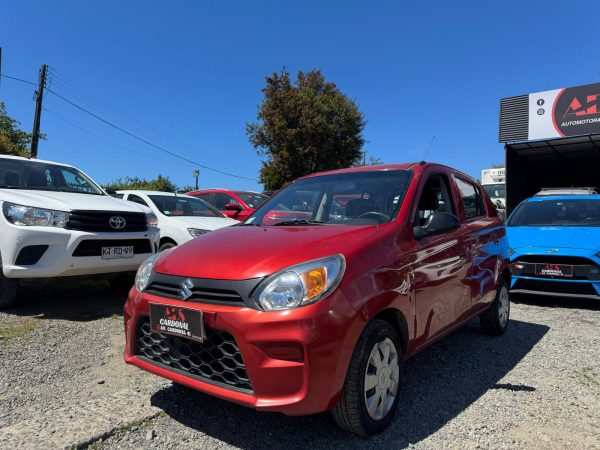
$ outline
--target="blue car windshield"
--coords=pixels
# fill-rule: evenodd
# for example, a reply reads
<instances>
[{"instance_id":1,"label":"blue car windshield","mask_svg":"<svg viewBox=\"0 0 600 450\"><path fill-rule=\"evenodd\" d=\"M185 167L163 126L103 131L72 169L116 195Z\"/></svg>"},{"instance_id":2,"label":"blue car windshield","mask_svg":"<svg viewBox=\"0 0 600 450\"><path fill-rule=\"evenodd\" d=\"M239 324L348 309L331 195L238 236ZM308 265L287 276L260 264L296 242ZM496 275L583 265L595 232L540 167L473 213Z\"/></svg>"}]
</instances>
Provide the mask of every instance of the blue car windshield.
<instances>
[{"instance_id":1,"label":"blue car windshield","mask_svg":"<svg viewBox=\"0 0 600 450\"><path fill-rule=\"evenodd\" d=\"M515 226L575 226L579 227L594 226L600 226L600 199L548 199L550 200L537 201L522 203L516 210L510 219L507 225L511 227Z\"/></svg>"}]
</instances>

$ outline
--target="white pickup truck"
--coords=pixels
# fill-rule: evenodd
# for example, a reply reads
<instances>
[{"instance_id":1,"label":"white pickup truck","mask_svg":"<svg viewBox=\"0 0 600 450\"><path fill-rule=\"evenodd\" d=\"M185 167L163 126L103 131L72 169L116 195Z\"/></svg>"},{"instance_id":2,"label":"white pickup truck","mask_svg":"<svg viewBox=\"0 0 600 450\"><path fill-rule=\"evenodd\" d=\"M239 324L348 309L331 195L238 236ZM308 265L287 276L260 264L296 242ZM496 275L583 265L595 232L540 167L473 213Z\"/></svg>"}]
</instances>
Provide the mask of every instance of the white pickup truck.
<instances>
[{"instance_id":1,"label":"white pickup truck","mask_svg":"<svg viewBox=\"0 0 600 450\"><path fill-rule=\"evenodd\" d=\"M0 160L0 203L3 211L0 217L0 308L9 306L16 301L20 281L68 276L125 273L135 271L144 260L158 250L159 234L156 216L146 207L112 197L90 178L75 167L53 162L1 155ZM113 279L117 286L127 279L122 276Z\"/></svg>"}]
</instances>

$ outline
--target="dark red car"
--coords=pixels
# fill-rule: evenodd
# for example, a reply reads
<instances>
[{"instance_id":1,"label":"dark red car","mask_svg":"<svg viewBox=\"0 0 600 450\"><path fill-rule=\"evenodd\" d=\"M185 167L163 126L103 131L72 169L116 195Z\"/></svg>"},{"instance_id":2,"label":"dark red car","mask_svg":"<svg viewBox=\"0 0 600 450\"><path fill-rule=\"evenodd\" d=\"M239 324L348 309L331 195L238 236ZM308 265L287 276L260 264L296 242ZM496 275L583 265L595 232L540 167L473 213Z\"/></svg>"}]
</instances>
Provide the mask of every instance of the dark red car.
<instances>
[{"instance_id":1,"label":"dark red car","mask_svg":"<svg viewBox=\"0 0 600 450\"><path fill-rule=\"evenodd\" d=\"M214 231L152 258L142 265L125 306L126 362L189 387L259 410L277 411L290 415L307 415L331 409L339 426L364 436L381 430L390 422L400 399L400 371L405 359L479 315L483 331L500 336L507 329L510 307L507 287L510 283L506 234L492 202L474 179L448 167L426 163L355 168L311 175L295 181L261 205L243 224ZM244 249L244 258L239 258L240 244Z\"/></svg>"},{"instance_id":2,"label":"dark red car","mask_svg":"<svg viewBox=\"0 0 600 450\"><path fill-rule=\"evenodd\" d=\"M208 189L188 192L187 194L198 197L212 205L223 214L231 218L242 221L246 219L260 204L268 198L268 196L257 192L247 191L233 191L225 189Z\"/></svg>"}]
</instances>

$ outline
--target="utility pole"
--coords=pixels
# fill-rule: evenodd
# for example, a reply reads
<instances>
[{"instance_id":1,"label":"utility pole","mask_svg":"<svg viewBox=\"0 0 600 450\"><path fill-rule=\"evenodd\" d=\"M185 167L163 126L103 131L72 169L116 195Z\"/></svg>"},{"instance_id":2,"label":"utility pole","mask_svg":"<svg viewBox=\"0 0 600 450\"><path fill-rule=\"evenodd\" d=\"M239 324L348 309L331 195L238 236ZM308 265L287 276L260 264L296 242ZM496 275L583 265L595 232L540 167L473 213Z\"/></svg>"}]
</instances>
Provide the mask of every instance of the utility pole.
<instances>
[{"instance_id":1,"label":"utility pole","mask_svg":"<svg viewBox=\"0 0 600 450\"><path fill-rule=\"evenodd\" d=\"M39 84L38 90L36 91L34 95L36 102L36 106L34 118L33 130L32 134L31 153L31 158L37 158L39 137L40 119L42 107L42 103L44 92L45 85L46 81L46 72L47 68L46 64L43 64L40 69Z\"/></svg>"},{"instance_id":2,"label":"utility pole","mask_svg":"<svg viewBox=\"0 0 600 450\"><path fill-rule=\"evenodd\" d=\"M195 169L193 172L193 176L195 177L195 190L198 190L198 180L200 172L199 169Z\"/></svg>"}]
</instances>

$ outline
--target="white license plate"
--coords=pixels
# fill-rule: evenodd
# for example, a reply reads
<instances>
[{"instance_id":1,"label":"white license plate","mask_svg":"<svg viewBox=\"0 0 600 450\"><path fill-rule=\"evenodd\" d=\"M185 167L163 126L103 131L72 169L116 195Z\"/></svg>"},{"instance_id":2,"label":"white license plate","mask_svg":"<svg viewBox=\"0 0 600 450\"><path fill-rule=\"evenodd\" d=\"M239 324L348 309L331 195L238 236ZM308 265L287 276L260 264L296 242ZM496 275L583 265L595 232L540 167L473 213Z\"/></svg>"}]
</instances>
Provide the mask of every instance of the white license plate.
<instances>
[{"instance_id":1,"label":"white license plate","mask_svg":"<svg viewBox=\"0 0 600 450\"><path fill-rule=\"evenodd\" d=\"M101 255L102 259L113 259L130 258L134 257L134 246L119 246L115 247L101 247Z\"/></svg>"}]
</instances>

